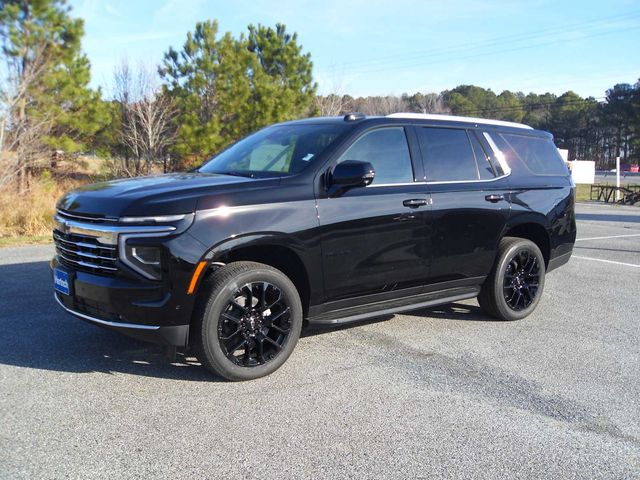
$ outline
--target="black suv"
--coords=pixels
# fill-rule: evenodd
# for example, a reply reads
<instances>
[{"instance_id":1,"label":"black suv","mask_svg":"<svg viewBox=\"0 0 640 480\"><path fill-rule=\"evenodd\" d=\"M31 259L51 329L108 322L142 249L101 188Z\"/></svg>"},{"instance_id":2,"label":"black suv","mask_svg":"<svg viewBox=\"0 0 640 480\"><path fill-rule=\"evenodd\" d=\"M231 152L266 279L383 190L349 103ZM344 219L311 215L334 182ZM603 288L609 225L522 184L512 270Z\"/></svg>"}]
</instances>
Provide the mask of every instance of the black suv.
<instances>
[{"instance_id":1,"label":"black suv","mask_svg":"<svg viewBox=\"0 0 640 480\"><path fill-rule=\"evenodd\" d=\"M270 374L284 363L296 345L304 322L311 324L335 324L476 297L484 311L501 320L516 320L531 314L540 300L546 273L569 261L575 239L574 184L549 134L515 123L435 115L397 114L382 118L351 114L344 117L315 118L278 124L262 129L226 149L194 172L154 176L95 184L67 194L58 203L53 233L57 252L51 263L57 302L74 316L146 340L193 350L203 366L231 380L246 380Z\"/></svg>"}]
</instances>

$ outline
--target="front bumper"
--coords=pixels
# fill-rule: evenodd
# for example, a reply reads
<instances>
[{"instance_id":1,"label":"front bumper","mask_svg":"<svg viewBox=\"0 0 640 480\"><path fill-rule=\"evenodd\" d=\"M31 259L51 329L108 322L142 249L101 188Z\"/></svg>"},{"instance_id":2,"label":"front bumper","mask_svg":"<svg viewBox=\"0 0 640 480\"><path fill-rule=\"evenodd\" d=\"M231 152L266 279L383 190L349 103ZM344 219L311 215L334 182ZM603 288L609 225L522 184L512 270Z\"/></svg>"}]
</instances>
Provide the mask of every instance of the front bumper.
<instances>
[{"instance_id":1,"label":"front bumper","mask_svg":"<svg viewBox=\"0 0 640 480\"><path fill-rule=\"evenodd\" d=\"M160 285L140 283L114 277L106 277L69 269L59 263L55 257L51 263L51 268L63 269L71 276L71 295L64 295L58 292L54 293L56 301L65 311L89 323L117 331L144 341L166 345L185 347L188 343L190 311L177 302L175 298Z\"/></svg>"},{"instance_id":2,"label":"front bumper","mask_svg":"<svg viewBox=\"0 0 640 480\"><path fill-rule=\"evenodd\" d=\"M75 311L71 308L67 307L61 298L63 296L55 292L54 297L58 304L65 310L76 317L93 324L119 332L143 341L165 345L185 347L188 343L189 325L165 326L135 324L111 321L98 318L79 312Z\"/></svg>"}]
</instances>

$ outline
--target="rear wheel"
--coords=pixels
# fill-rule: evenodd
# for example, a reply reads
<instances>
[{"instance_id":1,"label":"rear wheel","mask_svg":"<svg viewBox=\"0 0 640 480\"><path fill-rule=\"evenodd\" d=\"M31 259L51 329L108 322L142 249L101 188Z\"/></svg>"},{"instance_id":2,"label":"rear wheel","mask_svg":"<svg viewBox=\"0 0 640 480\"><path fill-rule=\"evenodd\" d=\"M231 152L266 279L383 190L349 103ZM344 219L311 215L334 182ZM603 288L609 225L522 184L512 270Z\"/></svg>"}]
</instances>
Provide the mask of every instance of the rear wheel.
<instances>
[{"instance_id":1,"label":"rear wheel","mask_svg":"<svg viewBox=\"0 0 640 480\"><path fill-rule=\"evenodd\" d=\"M234 262L216 271L207 279L203 296L195 317L193 346L197 356L203 366L227 379L235 381L255 379L270 374L281 366L291 354L298 340L302 324L302 307L298 292L288 277L278 270L267 265L251 262Z\"/></svg>"},{"instance_id":2,"label":"rear wheel","mask_svg":"<svg viewBox=\"0 0 640 480\"><path fill-rule=\"evenodd\" d=\"M543 290L545 278L545 267L544 258L538 246L529 240L515 237L506 237L501 240L495 265L491 273L487 278L478 297L478 301L482 309L490 315L502 320L517 320L528 316L536 307L540 300Z\"/></svg>"}]
</instances>

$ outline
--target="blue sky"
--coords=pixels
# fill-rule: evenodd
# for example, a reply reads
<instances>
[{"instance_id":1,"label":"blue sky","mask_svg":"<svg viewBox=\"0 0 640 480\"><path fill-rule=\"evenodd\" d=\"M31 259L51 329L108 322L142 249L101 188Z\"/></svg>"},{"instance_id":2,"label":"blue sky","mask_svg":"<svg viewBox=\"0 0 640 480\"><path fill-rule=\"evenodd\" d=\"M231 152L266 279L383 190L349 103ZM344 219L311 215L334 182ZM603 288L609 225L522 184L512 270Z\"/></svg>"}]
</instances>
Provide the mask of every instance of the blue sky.
<instances>
[{"instance_id":1,"label":"blue sky","mask_svg":"<svg viewBox=\"0 0 640 480\"><path fill-rule=\"evenodd\" d=\"M635 83L640 77L640 0L575 1L417 0L280 0L276 1L256 0L71 0L72 14L84 18L86 32L83 47L92 63L93 86L101 86L108 95L114 67L125 58L134 63L158 64L169 46L182 47L187 32L200 20L217 18L221 30L239 34L251 23L273 25L277 22L285 23L288 30L297 32L305 51L311 52L320 94L335 91L357 96L439 91L462 84L475 84L500 92L504 90L562 93L571 89L584 96L602 97L606 89L616 83Z\"/></svg>"}]
</instances>

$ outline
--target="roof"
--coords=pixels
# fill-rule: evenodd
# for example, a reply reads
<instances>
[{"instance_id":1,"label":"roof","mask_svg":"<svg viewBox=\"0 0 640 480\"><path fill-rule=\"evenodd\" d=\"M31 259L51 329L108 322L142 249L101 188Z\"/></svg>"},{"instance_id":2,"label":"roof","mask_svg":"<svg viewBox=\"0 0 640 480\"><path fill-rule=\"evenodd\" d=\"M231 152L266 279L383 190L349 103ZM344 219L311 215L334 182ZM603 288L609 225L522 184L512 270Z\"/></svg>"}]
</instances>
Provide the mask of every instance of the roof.
<instances>
[{"instance_id":1,"label":"roof","mask_svg":"<svg viewBox=\"0 0 640 480\"><path fill-rule=\"evenodd\" d=\"M497 120L469 117L449 115L435 114L403 113L395 113L386 116L390 118L419 119L428 120L451 121L478 124L484 124L502 126L514 128L528 129L532 130L532 127L524 124L512 122Z\"/></svg>"},{"instance_id":2,"label":"roof","mask_svg":"<svg viewBox=\"0 0 640 480\"><path fill-rule=\"evenodd\" d=\"M551 137L550 133L535 129L532 127L524 124L512 122L480 118L437 114L401 113L395 113L385 116L368 116L362 115L352 120L345 120L345 116L317 117L311 117L283 122L283 124L295 125L306 124L338 124L355 126L363 123L368 124L388 123L391 121L394 123L404 120L414 120L438 123L442 126L455 123L460 127L465 124L476 126L489 126L507 128L515 130L526 131L528 135L544 136Z\"/></svg>"}]
</instances>

